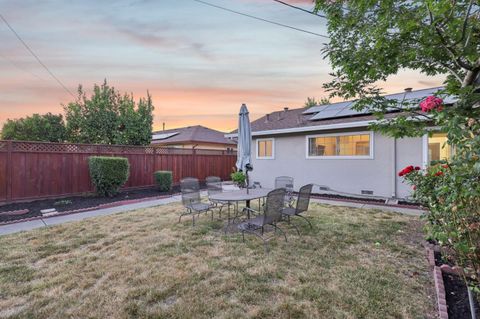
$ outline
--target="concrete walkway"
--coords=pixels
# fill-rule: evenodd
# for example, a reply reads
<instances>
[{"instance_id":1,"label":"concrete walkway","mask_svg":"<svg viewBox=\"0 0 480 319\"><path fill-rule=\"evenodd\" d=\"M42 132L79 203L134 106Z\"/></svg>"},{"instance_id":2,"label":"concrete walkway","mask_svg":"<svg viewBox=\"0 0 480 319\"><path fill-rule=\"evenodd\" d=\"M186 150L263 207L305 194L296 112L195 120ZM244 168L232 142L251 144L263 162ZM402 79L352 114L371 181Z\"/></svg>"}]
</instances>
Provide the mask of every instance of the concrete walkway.
<instances>
[{"instance_id":1,"label":"concrete walkway","mask_svg":"<svg viewBox=\"0 0 480 319\"><path fill-rule=\"evenodd\" d=\"M181 199L180 195L170 197L123 205L121 206L106 208L60 216L56 216L6 225L0 226L0 236L18 232L31 230L43 227L66 223L74 221L78 221L92 217L109 215L134 210L169 204L180 201ZM342 206L369 209L378 209L393 212L403 213L409 215L419 216L424 212L417 209L388 206L346 202L332 200L316 199L312 199L313 202L338 206Z\"/></svg>"},{"instance_id":2,"label":"concrete walkway","mask_svg":"<svg viewBox=\"0 0 480 319\"><path fill-rule=\"evenodd\" d=\"M146 208L173 203L181 200L181 196L177 195L171 197L147 201L135 203L114 207L100 209L84 212L70 214L66 215L43 218L36 220L22 222L0 226L0 236L14 233L22 231L26 231L42 227L55 225L74 221L78 221L89 218L94 217L114 214L139 209Z\"/></svg>"}]
</instances>

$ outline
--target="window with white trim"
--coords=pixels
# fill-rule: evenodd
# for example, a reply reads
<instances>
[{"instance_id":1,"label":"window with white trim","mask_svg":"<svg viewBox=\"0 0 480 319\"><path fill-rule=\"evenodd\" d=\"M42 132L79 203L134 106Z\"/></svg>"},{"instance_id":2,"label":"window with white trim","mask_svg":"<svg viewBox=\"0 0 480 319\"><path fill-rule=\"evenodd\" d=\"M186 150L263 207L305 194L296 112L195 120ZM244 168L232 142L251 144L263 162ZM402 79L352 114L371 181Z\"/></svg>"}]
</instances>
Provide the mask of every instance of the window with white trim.
<instances>
[{"instance_id":1,"label":"window with white trim","mask_svg":"<svg viewBox=\"0 0 480 319\"><path fill-rule=\"evenodd\" d=\"M327 134L329 135L307 136L307 157L312 158L338 158L342 157L351 158L362 158L371 157L372 148L371 133L362 133L360 134L341 134L335 135Z\"/></svg>"},{"instance_id":2,"label":"window with white trim","mask_svg":"<svg viewBox=\"0 0 480 319\"><path fill-rule=\"evenodd\" d=\"M444 133L437 132L432 134L432 135L428 137L428 158L429 162L432 161L447 160L451 159L453 151L451 146L447 144L447 135L448 134Z\"/></svg>"},{"instance_id":3,"label":"window with white trim","mask_svg":"<svg viewBox=\"0 0 480 319\"><path fill-rule=\"evenodd\" d=\"M273 137L268 139L257 139L256 144L256 155L257 159L273 159L274 157L274 141Z\"/></svg>"}]
</instances>

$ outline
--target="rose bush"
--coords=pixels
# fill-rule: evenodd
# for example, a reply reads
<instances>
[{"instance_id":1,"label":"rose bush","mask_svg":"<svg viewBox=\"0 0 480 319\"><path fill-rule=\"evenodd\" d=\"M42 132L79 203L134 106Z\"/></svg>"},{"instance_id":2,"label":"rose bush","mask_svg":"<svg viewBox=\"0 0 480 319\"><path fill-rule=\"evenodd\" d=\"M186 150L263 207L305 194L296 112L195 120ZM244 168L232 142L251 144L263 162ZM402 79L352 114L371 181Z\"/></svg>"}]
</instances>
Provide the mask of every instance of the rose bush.
<instances>
[{"instance_id":1,"label":"rose bush","mask_svg":"<svg viewBox=\"0 0 480 319\"><path fill-rule=\"evenodd\" d=\"M429 210L424 217L427 221L425 228L429 239L435 240L443 247L451 262L455 263L463 268L465 279L475 290L480 291L480 189L479 185L480 171L474 169L479 163L476 160L460 164L454 163L433 165L425 170L412 170L410 166L398 173L413 187L413 198Z\"/></svg>"}]
</instances>

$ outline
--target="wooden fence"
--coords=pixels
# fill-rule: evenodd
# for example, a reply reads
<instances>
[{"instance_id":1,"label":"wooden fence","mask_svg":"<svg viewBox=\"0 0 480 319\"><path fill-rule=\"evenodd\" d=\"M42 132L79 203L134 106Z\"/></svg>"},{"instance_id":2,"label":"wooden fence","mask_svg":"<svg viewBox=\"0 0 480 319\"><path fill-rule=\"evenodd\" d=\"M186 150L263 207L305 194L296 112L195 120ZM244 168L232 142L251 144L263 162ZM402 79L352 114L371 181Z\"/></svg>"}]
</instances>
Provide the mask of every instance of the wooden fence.
<instances>
[{"instance_id":1,"label":"wooden fence","mask_svg":"<svg viewBox=\"0 0 480 319\"><path fill-rule=\"evenodd\" d=\"M92 192L93 188L89 177L88 156L119 156L128 158L130 165L130 176L124 189L154 186L153 172L159 170L168 170L173 172L174 184L178 183L183 177L192 176L203 180L209 175L219 176L223 179L228 179L236 160L236 154L220 150L165 148L148 147L54 143L11 141L0 141L0 203L79 194Z\"/></svg>"}]
</instances>

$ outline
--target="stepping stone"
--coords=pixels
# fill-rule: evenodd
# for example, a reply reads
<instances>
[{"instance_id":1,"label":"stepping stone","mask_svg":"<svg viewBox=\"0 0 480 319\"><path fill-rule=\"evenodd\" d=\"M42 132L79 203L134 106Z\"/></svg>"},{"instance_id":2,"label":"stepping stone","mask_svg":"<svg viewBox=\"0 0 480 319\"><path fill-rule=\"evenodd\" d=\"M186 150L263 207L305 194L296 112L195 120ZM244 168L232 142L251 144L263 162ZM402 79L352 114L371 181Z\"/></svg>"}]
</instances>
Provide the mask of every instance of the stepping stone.
<instances>
[{"instance_id":1,"label":"stepping stone","mask_svg":"<svg viewBox=\"0 0 480 319\"><path fill-rule=\"evenodd\" d=\"M43 216L46 216L48 214L49 216L53 214L56 214L57 212L55 208L51 208L49 209L44 209L40 211Z\"/></svg>"}]
</instances>

